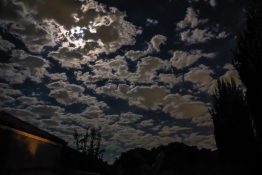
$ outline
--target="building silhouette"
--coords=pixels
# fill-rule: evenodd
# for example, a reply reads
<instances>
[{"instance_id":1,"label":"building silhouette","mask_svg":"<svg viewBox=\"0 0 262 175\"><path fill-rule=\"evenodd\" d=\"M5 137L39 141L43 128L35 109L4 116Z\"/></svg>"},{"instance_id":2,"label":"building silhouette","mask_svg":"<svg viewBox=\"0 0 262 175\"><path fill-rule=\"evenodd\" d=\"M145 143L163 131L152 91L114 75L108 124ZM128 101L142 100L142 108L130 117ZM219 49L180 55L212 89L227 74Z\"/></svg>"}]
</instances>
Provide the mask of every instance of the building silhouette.
<instances>
[{"instance_id":1,"label":"building silhouette","mask_svg":"<svg viewBox=\"0 0 262 175\"><path fill-rule=\"evenodd\" d=\"M39 175L74 174L80 175L83 174L97 174L95 173L90 173L85 171L81 171L81 169L89 169L85 163L84 168L79 166L85 159L84 155L73 149L67 146L67 142L53 135L34 126L11 115L5 112L0 112L0 175L10 175L14 174L19 175Z\"/></svg>"}]
</instances>

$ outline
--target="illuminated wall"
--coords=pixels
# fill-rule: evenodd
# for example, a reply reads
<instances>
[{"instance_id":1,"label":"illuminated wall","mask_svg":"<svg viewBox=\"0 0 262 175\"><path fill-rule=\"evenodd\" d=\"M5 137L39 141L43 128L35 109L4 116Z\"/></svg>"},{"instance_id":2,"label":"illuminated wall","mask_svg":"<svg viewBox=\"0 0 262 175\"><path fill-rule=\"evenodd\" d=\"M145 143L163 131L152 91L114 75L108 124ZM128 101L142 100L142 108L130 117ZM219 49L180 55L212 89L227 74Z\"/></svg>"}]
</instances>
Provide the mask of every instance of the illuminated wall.
<instances>
[{"instance_id":1,"label":"illuminated wall","mask_svg":"<svg viewBox=\"0 0 262 175\"><path fill-rule=\"evenodd\" d=\"M1 168L6 171L15 173L16 172L25 172L22 174L27 174L26 172L34 172L38 170L45 171L51 171L56 169L60 167L60 163L61 150L62 146L44 138L38 137L29 133L24 132L16 130L0 127L0 150Z\"/></svg>"}]
</instances>

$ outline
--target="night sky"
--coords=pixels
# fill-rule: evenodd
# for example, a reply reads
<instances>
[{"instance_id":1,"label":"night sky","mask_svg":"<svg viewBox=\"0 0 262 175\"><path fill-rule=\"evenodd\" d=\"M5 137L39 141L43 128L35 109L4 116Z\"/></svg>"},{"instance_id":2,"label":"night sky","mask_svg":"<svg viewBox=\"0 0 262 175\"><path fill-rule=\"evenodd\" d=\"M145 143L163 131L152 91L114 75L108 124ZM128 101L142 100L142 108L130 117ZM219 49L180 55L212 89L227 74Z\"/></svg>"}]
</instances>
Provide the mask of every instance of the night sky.
<instances>
[{"instance_id":1,"label":"night sky","mask_svg":"<svg viewBox=\"0 0 262 175\"><path fill-rule=\"evenodd\" d=\"M236 43L236 35L243 26L244 18L244 0L92 0L0 0L0 109L8 112L36 126L64 139L72 146L73 142L72 134L75 129L82 130L88 127L98 127L103 137L103 145L106 150L104 158L111 162L124 151L137 147L150 148L176 141L202 148L215 149L212 121L208 109L211 105L211 96L218 78L223 77L228 79L232 76L239 84L238 75L231 64L232 51Z\"/></svg>"}]
</instances>

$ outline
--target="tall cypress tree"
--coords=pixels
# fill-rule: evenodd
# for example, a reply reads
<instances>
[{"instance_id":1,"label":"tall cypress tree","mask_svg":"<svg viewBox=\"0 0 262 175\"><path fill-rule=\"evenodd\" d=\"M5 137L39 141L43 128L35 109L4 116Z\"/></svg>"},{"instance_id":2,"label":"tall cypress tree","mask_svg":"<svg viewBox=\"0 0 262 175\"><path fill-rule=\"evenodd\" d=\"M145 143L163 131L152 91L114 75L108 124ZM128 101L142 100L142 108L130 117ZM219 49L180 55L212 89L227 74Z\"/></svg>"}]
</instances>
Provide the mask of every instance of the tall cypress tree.
<instances>
[{"instance_id":1,"label":"tall cypress tree","mask_svg":"<svg viewBox=\"0 0 262 175\"><path fill-rule=\"evenodd\" d=\"M234 52L233 63L239 74L242 81L246 88L246 94L249 111L253 120L256 133L257 140L258 140L261 147L262 143L262 115L261 111L262 89L262 0L251 0L249 6L246 10L246 26L244 30L239 34L238 39L237 46Z\"/></svg>"},{"instance_id":2,"label":"tall cypress tree","mask_svg":"<svg viewBox=\"0 0 262 175\"><path fill-rule=\"evenodd\" d=\"M228 82L224 80L218 80L217 87L213 96L213 107L210 111L213 120L214 128L214 133L217 147L222 159L225 161L234 162L252 162L252 160L255 160L256 151L256 147L254 134L245 99L242 89L236 86L235 82L232 80Z\"/></svg>"}]
</instances>

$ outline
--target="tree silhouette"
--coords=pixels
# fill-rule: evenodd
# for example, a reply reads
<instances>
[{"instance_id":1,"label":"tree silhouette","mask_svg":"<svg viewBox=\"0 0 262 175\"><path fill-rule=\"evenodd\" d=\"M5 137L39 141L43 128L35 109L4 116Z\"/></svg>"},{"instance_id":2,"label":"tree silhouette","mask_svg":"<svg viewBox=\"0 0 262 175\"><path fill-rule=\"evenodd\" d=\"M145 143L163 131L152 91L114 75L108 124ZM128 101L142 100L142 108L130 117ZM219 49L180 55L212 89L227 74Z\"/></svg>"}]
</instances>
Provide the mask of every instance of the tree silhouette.
<instances>
[{"instance_id":1,"label":"tree silhouette","mask_svg":"<svg viewBox=\"0 0 262 175\"><path fill-rule=\"evenodd\" d=\"M218 80L217 85L213 97L213 108L209 110L213 120L214 128L214 133L217 147L221 157L223 161L237 162L241 161L248 162L252 162L256 154L256 148L255 139L251 119L249 118L249 114L243 91L237 86L232 78L230 82L223 80Z\"/></svg>"},{"instance_id":2,"label":"tree silhouette","mask_svg":"<svg viewBox=\"0 0 262 175\"><path fill-rule=\"evenodd\" d=\"M102 149L101 148L101 135L98 130L97 130L94 128L87 128L85 133L80 133L76 130L74 130L74 132L73 136L75 141L76 147L77 150L82 153L85 154L91 158L98 159L102 159L103 157L104 150Z\"/></svg>"},{"instance_id":3,"label":"tree silhouette","mask_svg":"<svg viewBox=\"0 0 262 175\"><path fill-rule=\"evenodd\" d=\"M262 120L260 102L262 98L262 21L262 0L251 0L249 6L246 10L246 26L242 33L238 37L237 47L234 52L233 63L239 74L242 81L246 88L247 103L253 120L256 133L257 140L258 140L261 147L262 143Z\"/></svg>"}]
</instances>

